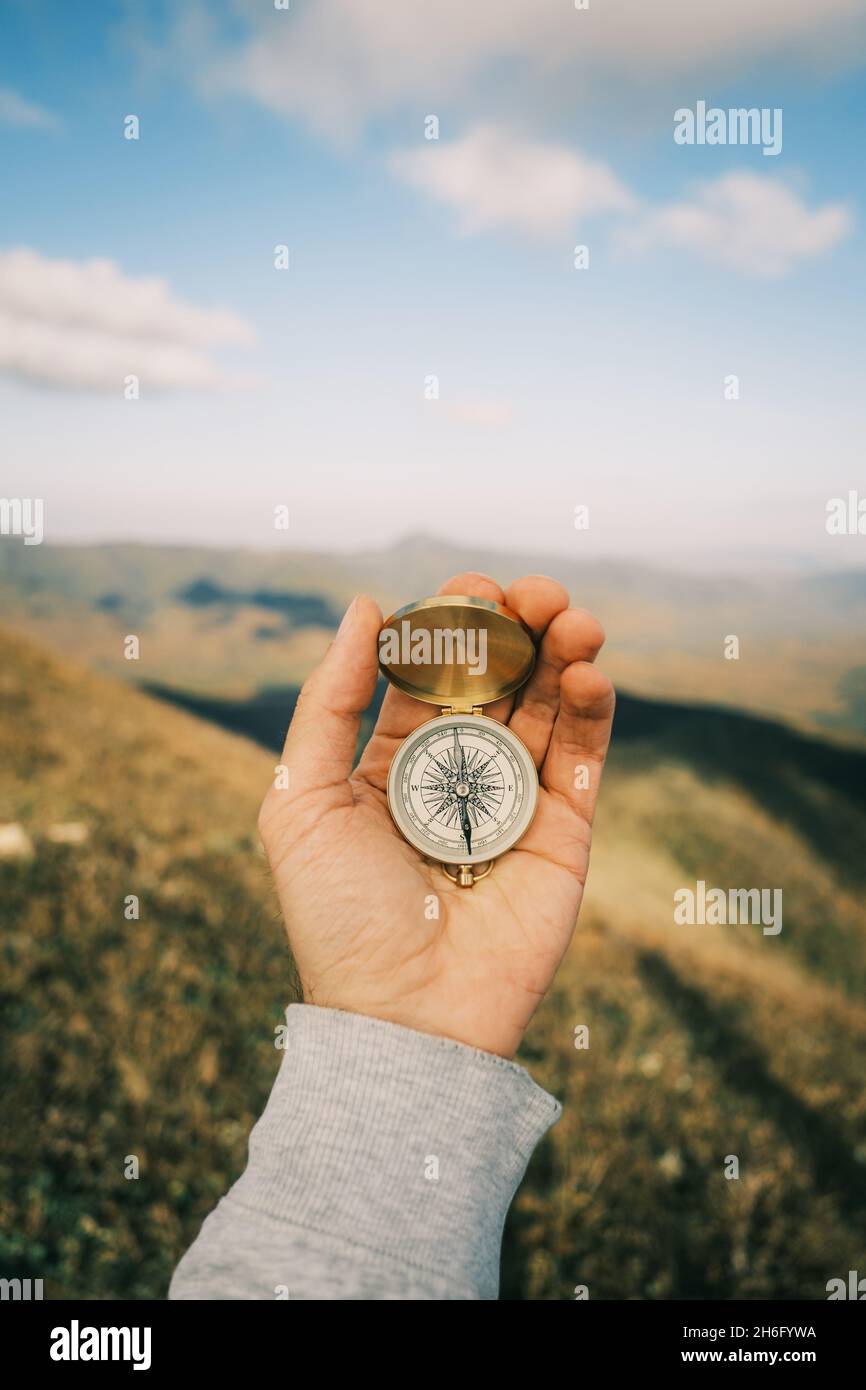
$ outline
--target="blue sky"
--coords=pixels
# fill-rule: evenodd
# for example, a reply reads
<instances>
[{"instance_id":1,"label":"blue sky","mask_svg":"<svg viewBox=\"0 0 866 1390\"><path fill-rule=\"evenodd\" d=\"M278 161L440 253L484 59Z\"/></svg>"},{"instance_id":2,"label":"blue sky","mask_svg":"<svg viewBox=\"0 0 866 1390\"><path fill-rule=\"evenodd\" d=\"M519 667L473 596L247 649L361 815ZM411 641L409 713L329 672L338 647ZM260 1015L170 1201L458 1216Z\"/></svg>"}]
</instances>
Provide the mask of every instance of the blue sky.
<instances>
[{"instance_id":1,"label":"blue sky","mask_svg":"<svg viewBox=\"0 0 866 1390\"><path fill-rule=\"evenodd\" d=\"M850 0L754 6L733 0L723 15L675 0L649 7L625 0L577 12L560 1L478 0L477 5L293 0L288 13L264 3L64 6L0 3L0 139L5 197L0 235L0 408L5 426L3 495L44 497L47 540L117 537L327 548L374 546L419 529L482 544L640 557L663 563L775 562L804 555L828 564L861 563L865 538L825 535L825 500L866 484L862 445L864 25ZM711 106L782 108L784 142L777 158L751 146L679 146L673 141L674 112L702 100ZM289 506L289 537L273 533L275 505ZM105 284L86 269L94 259L115 265ZM290 247L290 270L274 270L274 245ZM574 270L574 245L590 246L590 269ZM141 138L124 140L123 119L137 114ZM572 525L577 504L590 507L588 532ZM128 373L139 376L140 399L123 398ZM739 376L740 399L724 399L727 375ZM424 140L424 120L438 115L439 140ZM439 399L424 398L429 376L438 376ZM152 276L166 282L161 293L140 288Z\"/></svg>"}]
</instances>

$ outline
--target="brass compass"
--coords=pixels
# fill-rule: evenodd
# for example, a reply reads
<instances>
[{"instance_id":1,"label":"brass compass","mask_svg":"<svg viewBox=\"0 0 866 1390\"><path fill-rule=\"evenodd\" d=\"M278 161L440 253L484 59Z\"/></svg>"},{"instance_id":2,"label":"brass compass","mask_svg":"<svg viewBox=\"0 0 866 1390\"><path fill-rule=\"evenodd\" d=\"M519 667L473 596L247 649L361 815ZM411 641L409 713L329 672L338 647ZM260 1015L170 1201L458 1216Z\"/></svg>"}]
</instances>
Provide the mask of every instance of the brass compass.
<instances>
[{"instance_id":1,"label":"brass compass","mask_svg":"<svg viewBox=\"0 0 866 1390\"><path fill-rule=\"evenodd\" d=\"M533 672L536 654L531 633L518 616L500 604L477 597L450 595L425 599L401 609L386 620L379 635L379 667L390 682L417 700L440 707L440 714L416 728L397 749L390 765L387 788L389 810L399 831L421 854L440 863L446 875L466 888L490 872L496 859L514 846L530 827L538 801L538 780L534 762L525 745L508 727L484 715L482 707L519 689Z\"/></svg>"}]
</instances>

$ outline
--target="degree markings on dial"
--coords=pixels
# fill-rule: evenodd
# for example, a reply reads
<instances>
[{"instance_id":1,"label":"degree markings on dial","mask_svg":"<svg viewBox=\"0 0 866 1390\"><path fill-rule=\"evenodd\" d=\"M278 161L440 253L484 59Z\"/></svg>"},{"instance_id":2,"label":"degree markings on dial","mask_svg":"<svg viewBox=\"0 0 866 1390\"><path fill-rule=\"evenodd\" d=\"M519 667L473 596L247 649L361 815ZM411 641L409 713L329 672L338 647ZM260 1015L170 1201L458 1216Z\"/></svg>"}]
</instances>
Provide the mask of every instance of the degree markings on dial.
<instances>
[{"instance_id":1,"label":"degree markings on dial","mask_svg":"<svg viewBox=\"0 0 866 1390\"><path fill-rule=\"evenodd\" d=\"M537 795L537 781L529 754L505 726L473 717L467 724L461 719L441 718L405 741L389 775L388 801L399 830L424 855L450 863L459 863L466 854L473 863L505 853L523 834L532 818Z\"/></svg>"},{"instance_id":2,"label":"degree markings on dial","mask_svg":"<svg viewBox=\"0 0 866 1390\"><path fill-rule=\"evenodd\" d=\"M425 753L429 760L416 783L428 817L422 821L408 802L407 809L421 830L429 834L434 821L452 833L462 823L460 805L455 789L462 771L471 788L464 804L472 828L489 825L494 835L499 835L518 812L523 793L518 794L503 822L495 814L501 809L505 792L505 776L498 759L502 757L511 765L517 783L522 784L520 773L510 748L489 731L485 731L484 738L496 747L496 753L488 753L483 749L459 742L460 733L466 738L478 737L477 730L457 727L427 740L415 749L406 770L407 781L411 781L413 767ZM455 739L437 753L431 752L431 745L440 737L447 739ZM460 761L455 748L460 748Z\"/></svg>"}]
</instances>

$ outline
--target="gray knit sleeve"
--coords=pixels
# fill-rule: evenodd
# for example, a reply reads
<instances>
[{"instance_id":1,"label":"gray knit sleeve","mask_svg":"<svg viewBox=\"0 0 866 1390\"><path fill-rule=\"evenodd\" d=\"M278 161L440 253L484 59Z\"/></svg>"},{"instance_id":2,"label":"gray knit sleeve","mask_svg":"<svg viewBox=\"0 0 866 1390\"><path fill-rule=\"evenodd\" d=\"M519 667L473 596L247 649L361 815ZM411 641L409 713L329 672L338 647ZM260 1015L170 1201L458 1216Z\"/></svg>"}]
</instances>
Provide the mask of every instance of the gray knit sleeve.
<instances>
[{"instance_id":1,"label":"gray knit sleeve","mask_svg":"<svg viewBox=\"0 0 866 1390\"><path fill-rule=\"evenodd\" d=\"M208 1218L174 1273L170 1299L495 1299L498 1295L500 1244L506 1214L536 1143L561 1114L561 1106L518 1065L471 1047L369 1017L306 1005L288 1007L285 1055L264 1113L250 1135L248 1168Z\"/></svg>"}]
</instances>

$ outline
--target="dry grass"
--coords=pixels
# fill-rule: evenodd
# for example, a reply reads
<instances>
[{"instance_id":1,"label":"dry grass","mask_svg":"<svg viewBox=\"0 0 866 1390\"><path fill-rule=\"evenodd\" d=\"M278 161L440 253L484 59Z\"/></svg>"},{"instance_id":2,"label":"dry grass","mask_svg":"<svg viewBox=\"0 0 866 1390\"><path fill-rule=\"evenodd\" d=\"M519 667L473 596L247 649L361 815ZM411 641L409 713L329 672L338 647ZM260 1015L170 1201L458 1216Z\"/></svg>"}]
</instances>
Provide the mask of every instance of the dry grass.
<instances>
[{"instance_id":1,"label":"dry grass","mask_svg":"<svg viewBox=\"0 0 866 1390\"><path fill-rule=\"evenodd\" d=\"M862 907L863 865L825 851L834 834L863 832L863 812L825 786L804 789L815 816L814 835L769 809L775 800L638 743L617 747L609 769L584 914L571 951L526 1040L524 1059L537 1079L565 1101L564 1119L537 1153L508 1223L502 1293L514 1297L564 1299L582 1282L594 1298L823 1298L827 1278L866 1267L866 1008L866 923ZM0 1260L4 1273L45 1278L47 1297L163 1297L174 1262L244 1161L246 1138L278 1066L272 1033L292 992L292 973L255 834L255 813L274 760L255 747L116 684L67 667L8 634L0 644L1 821L21 821L33 840L35 856L0 863L4 933ZM762 937L759 927L674 927L672 893L698 876L721 886L782 886L786 925L780 938ZM85 844L54 844L48 830L60 821L87 825ZM124 899L133 892L142 900L139 922L124 920ZM590 1026L590 1049L574 1050L574 1027ZM128 1154L140 1159L140 1180L123 1178ZM726 1155L739 1156L740 1179L724 1177Z\"/></svg>"}]
</instances>

